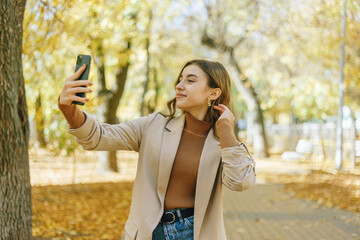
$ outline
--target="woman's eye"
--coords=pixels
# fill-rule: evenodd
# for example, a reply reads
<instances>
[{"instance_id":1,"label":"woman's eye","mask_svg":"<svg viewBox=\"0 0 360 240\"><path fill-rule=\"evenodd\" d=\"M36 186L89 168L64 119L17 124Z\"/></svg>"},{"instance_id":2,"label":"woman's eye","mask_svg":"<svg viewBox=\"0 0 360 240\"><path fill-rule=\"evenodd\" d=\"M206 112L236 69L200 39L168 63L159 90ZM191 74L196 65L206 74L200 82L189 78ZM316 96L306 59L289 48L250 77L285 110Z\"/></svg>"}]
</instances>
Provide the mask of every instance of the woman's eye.
<instances>
[{"instance_id":1,"label":"woman's eye","mask_svg":"<svg viewBox=\"0 0 360 240\"><path fill-rule=\"evenodd\" d=\"M188 79L189 82L194 82L196 81L192 80ZM178 80L177 83L180 83L181 81L182 80Z\"/></svg>"}]
</instances>

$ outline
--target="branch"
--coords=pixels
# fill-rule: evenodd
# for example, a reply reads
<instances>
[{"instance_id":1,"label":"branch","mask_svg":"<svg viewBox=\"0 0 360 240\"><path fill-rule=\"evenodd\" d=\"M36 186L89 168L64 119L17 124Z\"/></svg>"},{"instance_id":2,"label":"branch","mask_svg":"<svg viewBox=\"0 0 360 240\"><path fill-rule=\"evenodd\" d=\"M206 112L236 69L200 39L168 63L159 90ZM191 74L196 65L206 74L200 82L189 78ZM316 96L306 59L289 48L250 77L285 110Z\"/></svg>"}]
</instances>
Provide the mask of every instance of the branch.
<instances>
[{"instance_id":1,"label":"branch","mask_svg":"<svg viewBox=\"0 0 360 240\"><path fill-rule=\"evenodd\" d=\"M245 25L245 29L238 40L233 46L233 48L235 48L239 45L245 40L246 36L247 33L249 32L248 27L249 25L253 25L257 18L258 18L259 10L259 4L258 0L254 0L254 10L250 21Z\"/></svg>"},{"instance_id":2,"label":"branch","mask_svg":"<svg viewBox=\"0 0 360 240\"><path fill-rule=\"evenodd\" d=\"M215 39L210 37L207 33L206 29L205 29L202 36L201 42L205 45L212 48L221 50L221 51L225 52L229 52L233 51L233 47L232 46L228 46L223 40L215 40Z\"/></svg>"}]
</instances>

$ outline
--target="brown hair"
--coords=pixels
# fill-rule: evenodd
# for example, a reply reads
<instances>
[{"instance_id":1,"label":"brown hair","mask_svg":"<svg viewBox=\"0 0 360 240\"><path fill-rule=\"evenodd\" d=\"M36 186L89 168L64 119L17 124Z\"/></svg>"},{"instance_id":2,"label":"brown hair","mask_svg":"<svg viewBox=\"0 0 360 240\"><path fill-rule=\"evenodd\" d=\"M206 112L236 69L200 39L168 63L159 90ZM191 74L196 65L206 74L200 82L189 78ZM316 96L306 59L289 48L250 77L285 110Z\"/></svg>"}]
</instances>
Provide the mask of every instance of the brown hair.
<instances>
[{"instance_id":1,"label":"brown hair","mask_svg":"<svg viewBox=\"0 0 360 240\"><path fill-rule=\"evenodd\" d=\"M184 68L194 63L204 71L208 78L208 86L211 88L220 88L221 92L220 96L215 100L211 102L211 106L209 107L205 117L207 121L211 122L212 126L214 129L214 135L217 140L215 128L215 124L218 119L221 113L213 108L214 105L223 104L227 106L232 112L231 101L231 84L229 75L224 67L221 63L200 59L195 59L186 62L183 66L175 82L174 86L175 88L184 69ZM167 106L170 114L160 113L165 117L170 117L170 119L175 117L176 109L176 99L175 97L167 102ZM181 110L182 114L186 114L184 110Z\"/></svg>"}]
</instances>

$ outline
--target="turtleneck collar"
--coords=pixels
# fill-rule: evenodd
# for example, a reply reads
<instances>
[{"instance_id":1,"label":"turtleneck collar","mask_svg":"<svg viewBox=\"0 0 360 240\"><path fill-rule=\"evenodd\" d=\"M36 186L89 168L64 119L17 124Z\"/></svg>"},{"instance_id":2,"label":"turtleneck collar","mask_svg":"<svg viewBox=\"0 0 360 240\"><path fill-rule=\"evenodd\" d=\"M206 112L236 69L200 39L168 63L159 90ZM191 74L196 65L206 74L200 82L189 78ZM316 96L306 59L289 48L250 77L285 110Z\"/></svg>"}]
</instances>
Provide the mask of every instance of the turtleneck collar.
<instances>
[{"instance_id":1,"label":"turtleneck collar","mask_svg":"<svg viewBox=\"0 0 360 240\"><path fill-rule=\"evenodd\" d=\"M185 130L194 134L203 136L207 136L212 124L208 122L202 121L197 119L189 113L187 111L185 114Z\"/></svg>"}]
</instances>

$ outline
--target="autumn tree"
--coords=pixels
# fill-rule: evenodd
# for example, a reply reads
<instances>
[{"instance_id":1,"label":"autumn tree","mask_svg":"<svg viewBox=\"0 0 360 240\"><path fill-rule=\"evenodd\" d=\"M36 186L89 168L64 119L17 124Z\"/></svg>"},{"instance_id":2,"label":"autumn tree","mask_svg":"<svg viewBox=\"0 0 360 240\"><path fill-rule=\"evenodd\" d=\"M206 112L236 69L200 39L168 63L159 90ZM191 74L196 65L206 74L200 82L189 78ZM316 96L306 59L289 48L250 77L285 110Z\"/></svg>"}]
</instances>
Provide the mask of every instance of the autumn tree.
<instances>
[{"instance_id":1,"label":"autumn tree","mask_svg":"<svg viewBox=\"0 0 360 240\"><path fill-rule=\"evenodd\" d=\"M100 31L97 35L88 31L88 36L91 41L88 46L93 57L97 72L97 79L99 83L97 91L98 105L97 115L99 120L106 123L113 124L119 123L119 121L116 114L122 97L124 92L126 82L128 78L128 72L130 65L130 61L134 39L133 34L125 34L122 40L122 47L115 49L111 49L116 51L117 63L115 67L115 81L110 87L106 79L105 68L105 60L108 54L109 48L106 49L104 41L109 39L103 36ZM116 151L102 151L98 153L98 170L103 171L112 171L116 172L118 171ZM138 10L136 7L129 4L127 7L130 9L128 13L121 16L130 22L129 27L129 32L135 32L137 22ZM95 19L98 18L99 11L94 11L92 15ZM104 21L111 16L110 16L99 19ZM118 14L115 10L112 15L117 16ZM112 32L107 31L109 35Z\"/></svg>"},{"instance_id":2,"label":"autumn tree","mask_svg":"<svg viewBox=\"0 0 360 240\"><path fill-rule=\"evenodd\" d=\"M239 86L239 92L241 92L249 109L249 113L252 117L253 125L253 132L254 138L253 142L254 148L254 154L257 156L268 157L268 146L265 132L263 111L261 108L261 103L255 88L250 78L245 73L236 55L237 49L241 48L241 45L247 37L252 28L252 26L256 20L258 12L258 0L249 0L241 3L237 1L217 1L214 3L210 3L210 1L204 1L208 18L208 20L204 28L201 42L205 45L227 55L230 63L236 72L236 76L234 80L239 82L234 85ZM236 32L230 30L235 28ZM235 26L236 21L236 25L240 25L241 27ZM243 9L240 11L237 9Z\"/></svg>"}]
</instances>

